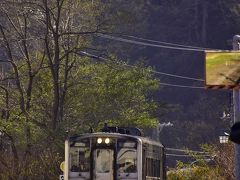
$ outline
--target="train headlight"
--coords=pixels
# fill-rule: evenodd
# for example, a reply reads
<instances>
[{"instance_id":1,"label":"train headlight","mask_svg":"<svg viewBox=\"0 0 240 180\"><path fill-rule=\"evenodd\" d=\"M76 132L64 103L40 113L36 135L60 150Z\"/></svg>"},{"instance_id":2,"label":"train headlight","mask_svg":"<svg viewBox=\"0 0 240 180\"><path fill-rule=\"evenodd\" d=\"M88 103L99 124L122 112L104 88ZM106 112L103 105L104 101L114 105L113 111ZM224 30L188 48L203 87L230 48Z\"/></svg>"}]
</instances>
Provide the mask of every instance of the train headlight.
<instances>
[{"instance_id":1,"label":"train headlight","mask_svg":"<svg viewBox=\"0 0 240 180\"><path fill-rule=\"evenodd\" d=\"M108 138L106 138L105 141L106 144L109 144L110 143L110 139Z\"/></svg>"},{"instance_id":2,"label":"train headlight","mask_svg":"<svg viewBox=\"0 0 240 180\"><path fill-rule=\"evenodd\" d=\"M102 142L102 138L98 138L97 141L98 144L101 144Z\"/></svg>"}]
</instances>

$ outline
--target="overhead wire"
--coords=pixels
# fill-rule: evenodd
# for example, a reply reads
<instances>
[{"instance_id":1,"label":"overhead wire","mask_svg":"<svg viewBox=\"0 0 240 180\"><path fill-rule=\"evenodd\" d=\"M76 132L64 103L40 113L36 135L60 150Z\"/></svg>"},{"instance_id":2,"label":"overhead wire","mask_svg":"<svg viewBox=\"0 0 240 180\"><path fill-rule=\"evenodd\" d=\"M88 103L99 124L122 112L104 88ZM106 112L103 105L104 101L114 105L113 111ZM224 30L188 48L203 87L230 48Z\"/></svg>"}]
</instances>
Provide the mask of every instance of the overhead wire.
<instances>
[{"instance_id":1,"label":"overhead wire","mask_svg":"<svg viewBox=\"0 0 240 180\"><path fill-rule=\"evenodd\" d=\"M160 83L162 82L158 83L161 85L173 87L185 88L196 89L205 89L205 87L201 86L191 86L181 85L166 83Z\"/></svg>"},{"instance_id":2,"label":"overhead wire","mask_svg":"<svg viewBox=\"0 0 240 180\"><path fill-rule=\"evenodd\" d=\"M167 151L166 156L182 157L193 157L197 156L206 157L215 157L211 155L206 152L201 151L197 151L185 149L181 149L169 148L165 147L166 153ZM177 154L179 153L186 153L184 154ZM174 153L171 153L172 152Z\"/></svg>"},{"instance_id":3,"label":"overhead wire","mask_svg":"<svg viewBox=\"0 0 240 180\"><path fill-rule=\"evenodd\" d=\"M97 36L100 37L107 39L123 42L129 43L132 44L142 45L147 46L161 48L177 50L190 51L200 52L204 52L206 50L208 49L202 49L191 47L192 48L186 47L179 47L175 45L175 46L156 44L145 42L133 40L120 37L113 36L105 34L98 33ZM183 44L182 46L184 46Z\"/></svg>"},{"instance_id":4,"label":"overhead wire","mask_svg":"<svg viewBox=\"0 0 240 180\"><path fill-rule=\"evenodd\" d=\"M193 157L190 155L186 155L182 154L184 155L176 154L167 154L167 153L164 155L168 156L181 157Z\"/></svg>"},{"instance_id":5,"label":"overhead wire","mask_svg":"<svg viewBox=\"0 0 240 180\"><path fill-rule=\"evenodd\" d=\"M179 157L194 157L192 155L178 154L166 154L166 156L170 156ZM209 155L202 155L200 156L207 157L212 157Z\"/></svg>"},{"instance_id":6,"label":"overhead wire","mask_svg":"<svg viewBox=\"0 0 240 180\"><path fill-rule=\"evenodd\" d=\"M165 147L166 150L171 151L179 152L192 153L204 154L207 153L202 151L198 151L183 149L169 148Z\"/></svg>"},{"instance_id":7,"label":"overhead wire","mask_svg":"<svg viewBox=\"0 0 240 180\"><path fill-rule=\"evenodd\" d=\"M157 71L155 70L151 70L152 73L153 71L153 73L167 76L171 76L172 77L184 79L191 80L204 82L204 80L202 79L195 78L184 76L177 75L163 72ZM123 64L126 66L132 67L136 68L136 66L127 64Z\"/></svg>"},{"instance_id":8,"label":"overhead wire","mask_svg":"<svg viewBox=\"0 0 240 180\"><path fill-rule=\"evenodd\" d=\"M175 87L183 88L198 89L206 89L202 86L191 86L181 85L166 83L160 83L162 82L158 83L161 85ZM83 51L81 51L82 54L87 56L90 57L98 59L107 60L109 60L100 56L94 55L90 53ZM136 68L136 66L130 65L125 63L121 65L131 67L133 68ZM159 73L164 73L162 72L155 71L149 70L154 73L158 72ZM178 78L185 78L185 79L187 78L183 76L179 76ZM197 80L194 78L187 77L189 79L193 79ZM173 75L172 73L172 76L178 77L176 76L178 75ZM165 74L164 72L165 75L169 73L167 73ZM201 78L200 81L202 81Z\"/></svg>"},{"instance_id":9,"label":"overhead wire","mask_svg":"<svg viewBox=\"0 0 240 180\"><path fill-rule=\"evenodd\" d=\"M135 39L139 40L143 40L148 42L152 42L162 44L174 46L189 48L191 48L203 50L214 50L216 49L206 48L201 47L186 45L174 43L170 43L168 42L155 40L143 38L135 36L129 35L121 35L121 36Z\"/></svg>"},{"instance_id":10,"label":"overhead wire","mask_svg":"<svg viewBox=\"0 0 240 180\"><path fill-rule=\"evenodd\" d=\"M158 74L167 75L165 76L170 76L178 78L186 79L191 80L203 81L205 80L193 78L189 77L176 75L162 72L157 71L153 70L149 70L152 72ZM183 88L200 89L204 89L204 87L198 86L189 86L181 85L166 83L160 83L162 82L158 83L161 85L175 87ZM105 60L109 60L100 56L94 55L90 53L83 51L81 51L82 54L87 56L89 57ZM136 68L136 66L132 65L130 65L125 63L121 65L131 67L133 68Z\"/></svg>"},{"instance_id":11,"label":"overhead wire","mask_svg":"<svg viewBox=\"0 0 240 180\"><path fill-rule=\"evenodd\" d=\"M156 70L151 70L153 73L158 74L169 76L178 78L192 80L204 82L204 80L202 79L195 78L184 76L177 75L163 72L155 71Z\"/></svg>"}]
</instances>

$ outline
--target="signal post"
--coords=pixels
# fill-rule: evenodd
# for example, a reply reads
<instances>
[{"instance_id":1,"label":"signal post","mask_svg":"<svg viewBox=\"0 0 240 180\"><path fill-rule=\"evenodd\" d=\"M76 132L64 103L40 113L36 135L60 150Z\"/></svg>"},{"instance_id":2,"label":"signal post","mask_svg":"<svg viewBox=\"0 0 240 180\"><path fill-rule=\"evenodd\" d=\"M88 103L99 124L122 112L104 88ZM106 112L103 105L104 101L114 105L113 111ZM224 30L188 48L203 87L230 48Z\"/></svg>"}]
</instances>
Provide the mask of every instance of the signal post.
<instances>
[{"instance_id":1,"label":"signal post","mask_svg":"<svg viewBox=\"0 0 240 180\"><path fill-rule=\"evenodd\" d=\"M211 89L228 89L232 90L233 94L232 99L233 97L233 116L234 124L231 129L230 136L230 140L236 143L235 146L235 172L236 180L240 180L240 123L240 73L239 75L240 69L240 35L235 35L233 38L233 51L205 51L205 82L206 88Z\"/></svg>"},{"instance_id":2,"label":"signal post","mask_svg":"<svg viewBox=\"0 0 240 180\"><path fill-rule=\"evenodd\" d=\"M238 89L233 89L233 111L234 123L239 122L240 122L240 90ZM235 144L235 170L236 180L240 180L240 146L239 144ZM235 51L239 51L240 49L240 35L235 35L233 38L233 50Z\"/></svg>"}]
</instances>

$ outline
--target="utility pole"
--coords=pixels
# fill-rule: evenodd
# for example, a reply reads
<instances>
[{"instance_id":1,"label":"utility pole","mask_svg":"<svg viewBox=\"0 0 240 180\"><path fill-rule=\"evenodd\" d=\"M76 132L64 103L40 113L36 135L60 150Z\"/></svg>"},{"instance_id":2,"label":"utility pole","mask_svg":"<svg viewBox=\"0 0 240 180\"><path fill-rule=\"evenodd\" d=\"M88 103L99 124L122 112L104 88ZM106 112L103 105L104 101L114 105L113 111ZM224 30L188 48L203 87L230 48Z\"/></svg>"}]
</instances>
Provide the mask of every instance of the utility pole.
<instances>
[{"instance_id":1,"label":"utility pole","mask_svg":"<svg viewBox=\"0 0 240 180\"><path fill-rule=\"evenodd\" d=\"M233 89L233 107L234 119L234 123L239 122L240 122L240 90L238 89ZM239 144L235 144L235 170L236 180L240 180L240 146ZM235 35L233 38L233 50L238 51L240 50L240 35Z\"/></svg>"},{"instance_id":2,"label":"utility pole","mask_svg":"<svg viewBox=\"0 0 240 180\"><path fill-rule=\"evenodd\" d=\"M171 127L174 125L170 122L167 123L163 122L165 123L160 123L157 125L156 138L157 141L160 142L160 134L164 127Z\"/></svg>"}]
</instances>

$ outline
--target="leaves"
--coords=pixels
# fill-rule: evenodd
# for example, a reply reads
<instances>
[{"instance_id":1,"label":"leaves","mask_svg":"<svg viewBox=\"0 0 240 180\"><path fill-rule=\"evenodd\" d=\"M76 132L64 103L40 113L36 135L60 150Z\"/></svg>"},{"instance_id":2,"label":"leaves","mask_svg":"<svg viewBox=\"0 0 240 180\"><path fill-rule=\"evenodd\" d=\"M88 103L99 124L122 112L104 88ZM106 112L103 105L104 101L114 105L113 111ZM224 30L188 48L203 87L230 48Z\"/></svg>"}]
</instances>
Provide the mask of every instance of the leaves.
<instances>
[{"instance_id":1,"label":"leaves","mask_svg":"<svg viewBox=\"0 0 240 180\"><path fill-rule=\"evenodd\" d=\"M157 89L158 85L158 81L151 78L149 71L142 68L141 67L131 68L125 66L116 60L112 62L108 63L88 63L81 67L76 71L80 74L84 74L85 78L76 78L74 81L76 85L71 87L71 92L67 97L67 102L66 109L78 106L77 107L78 111L73 111L69 116L77 117L81 119L85 119L85 123L91 122L96 126L101 122L111 121L118 125L130 125L143 127L148 125L145 121L149 120L150 125L152 120L156 122L156 119L152 118L149 112L155 111L157 107L154 103L147 99L147 94ZM145 122L144 126L141 122Z\"/></svg>"}]
</instances>

